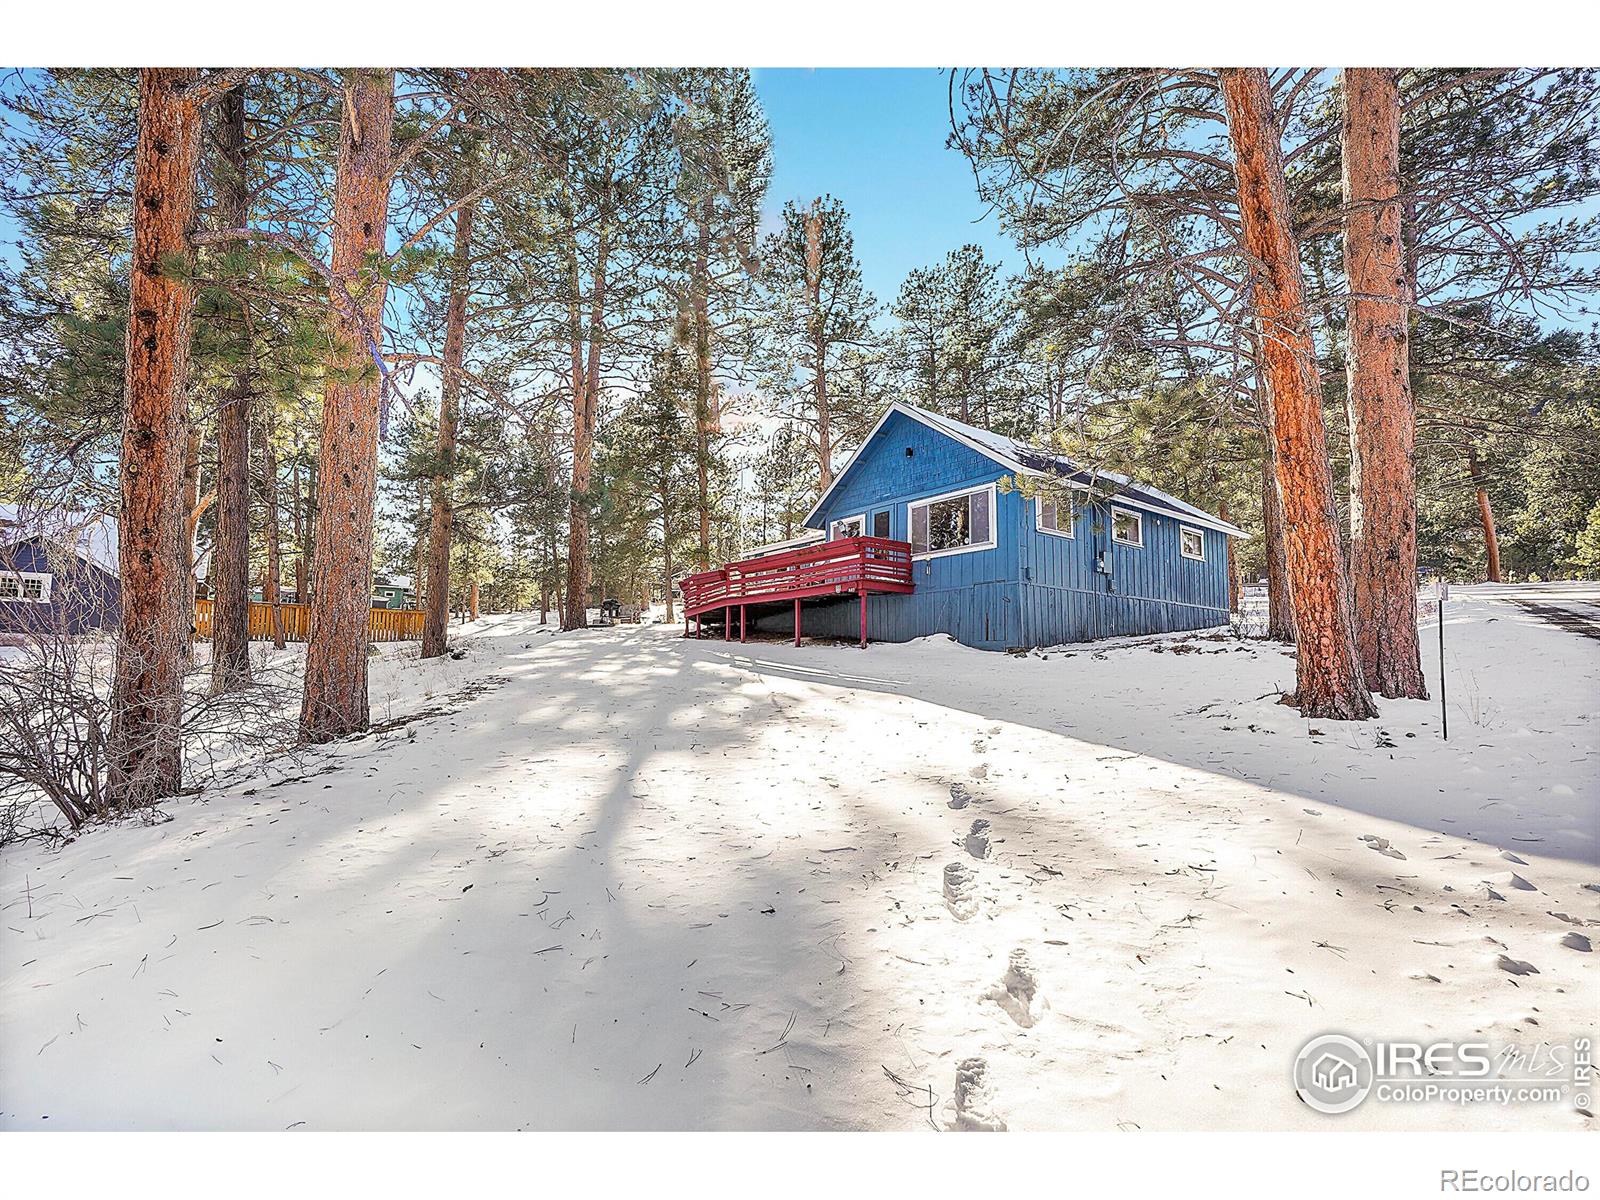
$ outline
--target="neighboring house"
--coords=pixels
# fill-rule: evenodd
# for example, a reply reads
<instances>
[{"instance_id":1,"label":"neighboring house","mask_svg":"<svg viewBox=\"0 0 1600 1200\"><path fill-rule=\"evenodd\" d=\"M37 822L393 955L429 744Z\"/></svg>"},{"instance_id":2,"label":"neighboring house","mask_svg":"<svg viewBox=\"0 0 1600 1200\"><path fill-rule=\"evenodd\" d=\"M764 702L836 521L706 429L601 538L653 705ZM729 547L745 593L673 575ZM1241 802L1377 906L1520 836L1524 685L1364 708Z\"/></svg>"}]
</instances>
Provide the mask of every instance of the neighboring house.
<instances>
[{"instance_id":1,"label":"neighboring house","mask_svg":"<svg viewBox=\"0 0 1600 1200\"><path fill-rule=\"evenodd\" d=\"M377 576L374 581L370 607L378 609L415 609L415 596L410 576Z\"/></svg>"},{"instance_id":2,"label":"neighboring house","mask_svg":"<svg viewBox=\"0 0 1600 1200\"><path fill-rule=\"evenodd\" d=\"M1158 489L1087 469L1069 459L910 405L896 402L885 412L804 521L831 541L862 536L911 543L910 592L869 596L866 633L873 640L898 641L946 633L964 644L987 649L1043 646L1112 636L1197 629L1229 623L1228 538L1245 536L1238 528ZM801 622L806 635L857 637L861 600L845 591L837 596L808 595ZM998 484L1016 476L1051 477L1070 486L1079 500L1075 506L1031 500ZM747 613L754 629L793 632L794 608L769 602ZM739 563L726 571L738 580Z\"/></svg>"},{"instance_id":3,"label":"neighboring house","mask_svg":"<svg viewBox=\"0 0 1600 1200\"><path fill-rule=\"evenodd\" d=\"M117 562L117 526L114 518L80 513L64 513L39 516L20 512L16 506L0 504L0 632L11 633L50 629L75 634L116 627L120 618L120 586Z\"/></svg>"}]
</instances>

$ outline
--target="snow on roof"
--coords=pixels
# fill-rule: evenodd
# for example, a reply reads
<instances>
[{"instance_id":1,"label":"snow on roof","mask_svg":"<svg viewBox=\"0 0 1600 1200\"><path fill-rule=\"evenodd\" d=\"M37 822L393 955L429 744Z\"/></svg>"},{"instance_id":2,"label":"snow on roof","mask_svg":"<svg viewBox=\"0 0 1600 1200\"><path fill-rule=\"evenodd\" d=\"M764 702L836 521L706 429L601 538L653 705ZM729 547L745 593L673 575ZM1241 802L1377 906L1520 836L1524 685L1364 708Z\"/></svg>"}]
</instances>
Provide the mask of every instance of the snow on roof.
<instances>
[{"instance_id":1,"label":"snow on roof","mask_svg":"<svg viewBox=\"0 0 1600 1200\"><path fill-rule=\"evenodd\" d=\"M118 573L118 530L116 518L108 514L70 511L40 512L14 504L0 504L0 545L12 545L30 538L39 537L69 550L94 565L112 574Z\"/></svg>"},{"instance_id":2,"label":"snow on roof","mask_svg":"<svg viewBox=\"0 0 1600 1200\"><path fill-rule=\"evenodd\" d=\"M805 518L808 524L820 511L829 494L838 486L861 452L896 411L965 444L1019 474L1060 476L1087 489L1099 488L1108 482L1116 489L1118 498L1135 506L1170 513L1238 537L1248 536L1243 530L1160 489L1114 472L1089 468L1066 456L899 400L891 404Z\"/></svg>"}]
</instances>

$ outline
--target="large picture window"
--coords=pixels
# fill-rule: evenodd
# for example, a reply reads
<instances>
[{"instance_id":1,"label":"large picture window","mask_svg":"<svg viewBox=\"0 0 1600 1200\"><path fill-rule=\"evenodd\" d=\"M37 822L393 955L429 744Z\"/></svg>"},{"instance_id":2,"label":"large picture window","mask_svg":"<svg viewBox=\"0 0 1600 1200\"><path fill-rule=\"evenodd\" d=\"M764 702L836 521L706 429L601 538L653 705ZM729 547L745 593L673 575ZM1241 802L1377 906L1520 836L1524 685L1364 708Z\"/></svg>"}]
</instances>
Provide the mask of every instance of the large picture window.
<instances>
[{"instance_id":1,"label":"large picture window","mask_svg":"<svg viewBox=\"0 0 1600 1200\"><path fill-rule=\"evenodd\" d=\"M993 546L995 490L990 486L909 503L908 514L913 556L928 557L985 549Z\"/></svg>"}]
</instances>

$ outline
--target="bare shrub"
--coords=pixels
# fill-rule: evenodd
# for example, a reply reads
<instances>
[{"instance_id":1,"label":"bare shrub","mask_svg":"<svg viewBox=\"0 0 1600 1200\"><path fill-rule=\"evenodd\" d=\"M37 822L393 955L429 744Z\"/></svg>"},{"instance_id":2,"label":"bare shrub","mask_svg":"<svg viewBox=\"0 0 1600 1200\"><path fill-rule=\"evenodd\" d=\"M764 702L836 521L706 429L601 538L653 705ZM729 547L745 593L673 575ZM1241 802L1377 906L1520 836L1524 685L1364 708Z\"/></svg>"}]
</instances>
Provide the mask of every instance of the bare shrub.
<instances>
[{"instance_id":1,"label":"bare shrub","mask_svg":"<svg viewBox=\"0 0 1600 1200\"><path fill-rule=\"evenodd\" d=\"M75 634L41 610L40 618L0 649L0 842L61 833L59 823L51 820L52 807L73 831L92 821L128 815L111 798L106 785L109 763L106 753L116 641L110 633ZM183 758L185 793L197 792L230 771L294 750L299 676L292 663L261 674L253 685L218 695L210 694L208 664L198 654L185 670L183 703L177 734ZM171 729L159 729L150 736L171 737Z\"/></svg>"}]
</instances>

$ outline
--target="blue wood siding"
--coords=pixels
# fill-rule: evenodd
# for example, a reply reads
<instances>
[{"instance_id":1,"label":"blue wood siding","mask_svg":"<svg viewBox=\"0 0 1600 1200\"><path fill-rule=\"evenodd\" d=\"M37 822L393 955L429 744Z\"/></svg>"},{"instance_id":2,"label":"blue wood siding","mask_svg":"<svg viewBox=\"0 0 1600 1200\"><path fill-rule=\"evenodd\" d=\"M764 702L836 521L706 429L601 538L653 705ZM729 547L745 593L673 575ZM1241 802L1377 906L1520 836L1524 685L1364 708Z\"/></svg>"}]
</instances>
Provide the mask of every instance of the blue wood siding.
<instances>
[{"instance_id":1,"label":"blue wood siding","mask_svg":"<svg viewBox=\"0 0 1600 1200\"><path fill-rule=\"evenodd\" d=\"M120 620L119 593L120 584L118 578L68 551L50 549L39 538L30 538L0 550L0 570L53 575L49 603L0 601L0 632L24 632L30 630L57 630L74 634L115 628Z\"/></svg>"},{"instance_id":2,"label":"blue wood siding","mask_svg":"<svg viewBox=\"0 0 1600 1200\"><path fill-rule=\"evenodd\" d=\"M1142 509L1142 548L1115 541L1111 536L1111 510L1115 499L1083 506L1074 514L1072 539L1037 530L1031 503L1021 559L1023 580L1022 615L1025 645L1039 646L1125 635L1212 627L1229 621L1225 534ZM1182 557L1180 529L1191 528L1203 535L1205 561ZM1096 562L1105 554L1110 574L1096 570Z\"/></svg>"},{"instance_id":3,"label":"blue wood siding","mask_svg":"<svg viewBox=\"0 0 1600 1200\"><path fill-rule=\"evenodd\" d=\"M898 641L945 633L965 644L987 649L1050 645L1112 636L1203 628L1227 623L1226 534L1203 528L1206 561L1185 560L1180 553L1180 520L1142 509L1144 545L1136 548L1111 540L1109 506L1102 500L1075 513L1073 539L1037 530L1034 501L996 488L993 548L915 560L912 568L916 591L910 595L875 595L868 600L868 634L873 640ZM998 483L1010 474L1001 464L903 414L895 412L867 445L811 524L826 531L831 520L864 515L870 531L875 513L888 510L890 537L909 542L908 504L928 497ZM854 598L805 606L802 631L808 635L853 638L859 635L859 602ZM758 629L792 633L792 609L751 618ZM1095 569L1099 555L1105 554L1110 573Z\"/></svg>"}]
</instances>

